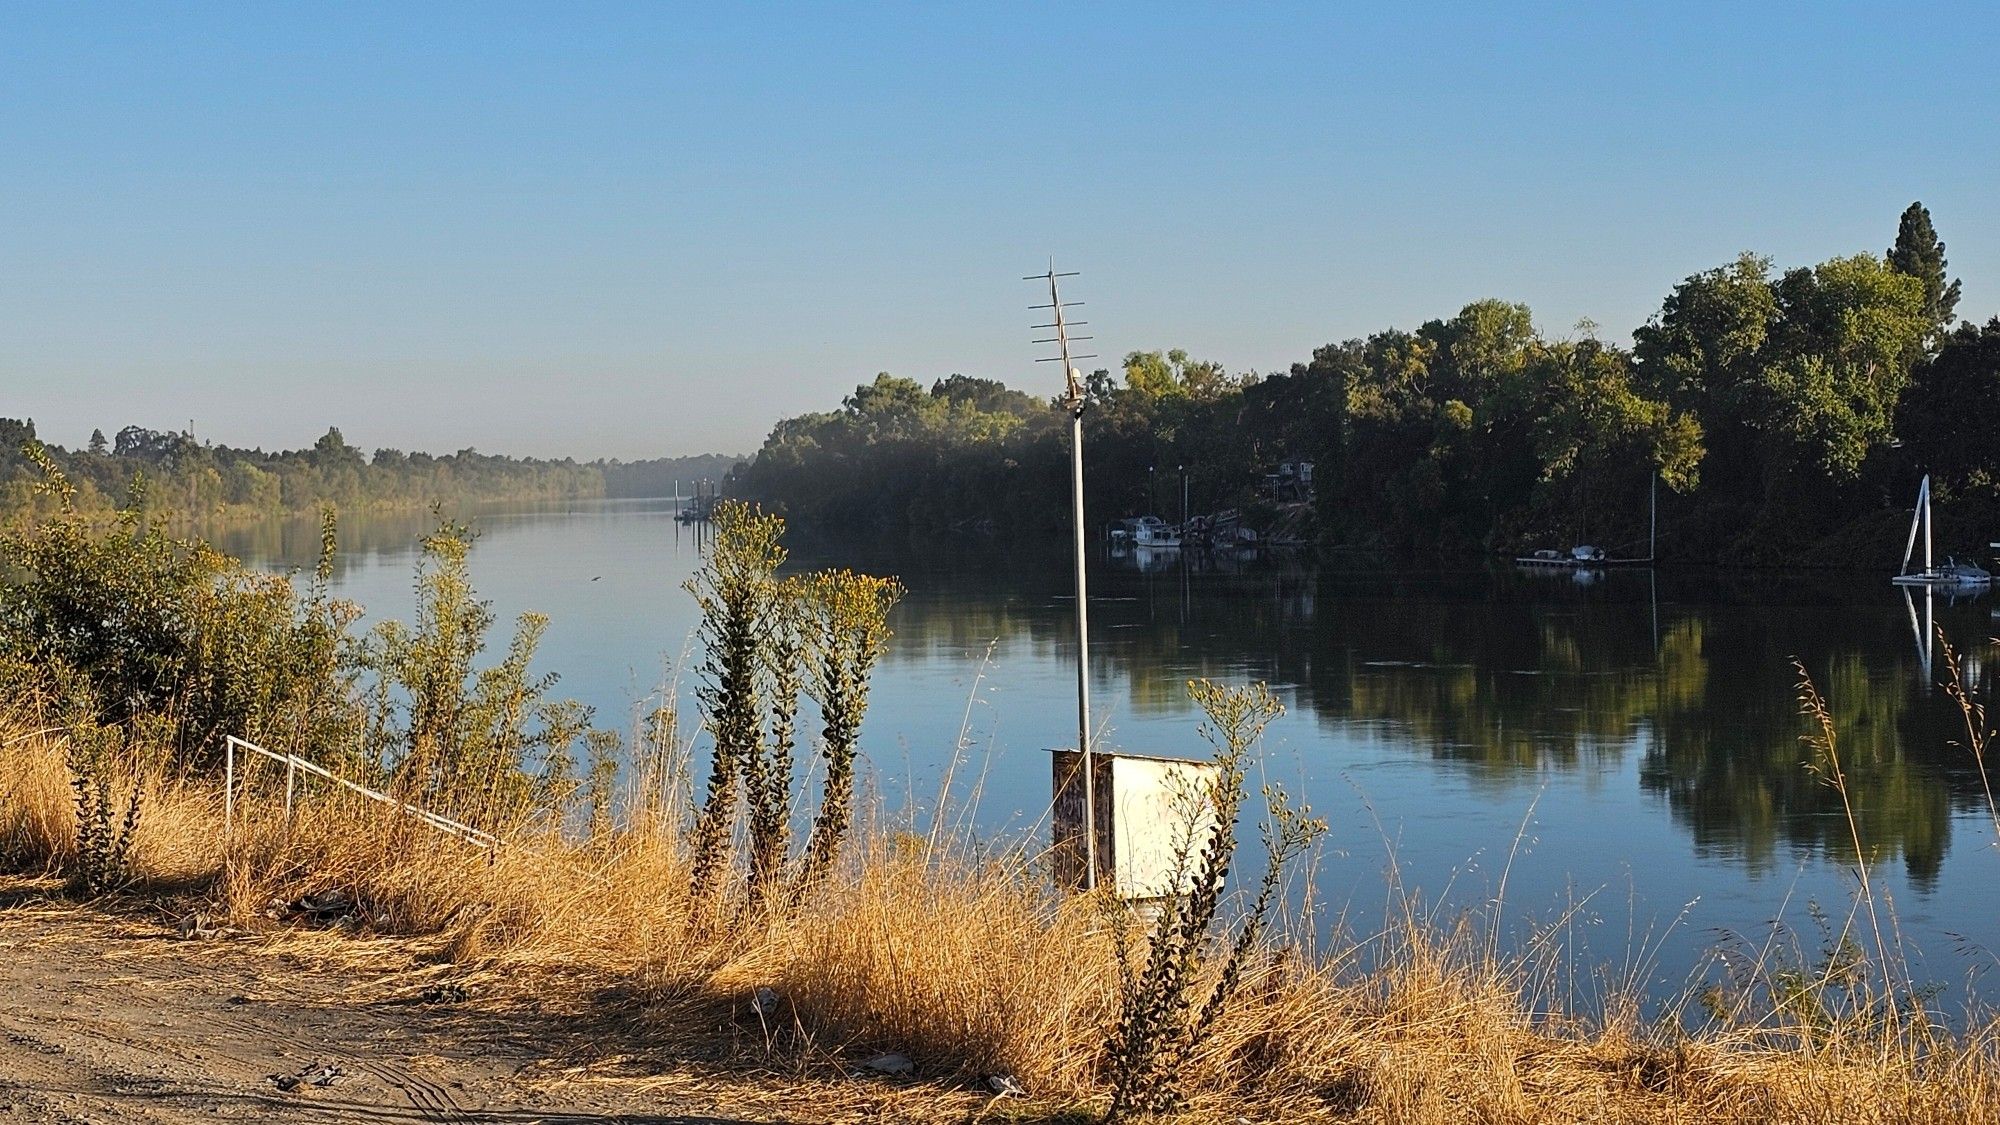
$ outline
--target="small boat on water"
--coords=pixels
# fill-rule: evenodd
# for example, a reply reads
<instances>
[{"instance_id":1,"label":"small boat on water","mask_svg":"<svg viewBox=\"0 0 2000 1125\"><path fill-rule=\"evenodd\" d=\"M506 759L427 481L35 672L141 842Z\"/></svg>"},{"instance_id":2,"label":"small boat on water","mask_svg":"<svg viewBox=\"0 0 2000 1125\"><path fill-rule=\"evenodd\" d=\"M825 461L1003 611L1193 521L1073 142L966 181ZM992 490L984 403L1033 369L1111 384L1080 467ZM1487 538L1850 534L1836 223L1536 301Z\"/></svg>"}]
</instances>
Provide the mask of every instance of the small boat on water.
<instances>
[{"instance_id":1,"label":"small boat on water","mask_svg":"<svg viewBox=\"0 0 2000 1125\"><path fill-rule=\"evenodd\" d=\"M1155 548L1179 548L1182 544L1182 530L1177 526L1168 524L1157 517L1149 515L1120 521L1110 532L1112 543Z\"/></svg>"},{"instance_id":2,"label":"small boat on water","mask_svg":"<svg viewBox=\"0 0 2000 1125\"><path fill-rule=\"evenodd\" d=\"M1949 555L1941 565L1933 561L1933 543L1930 479L1927 474L1921 481L1916 505L1900 571L1892 580L1897 585L1956 590L1983 588L1992 585L1993 575L1975 564L1960 562ZM1921 528L1923 545L1923 566L1919 569L1912 569L1912 561Z\"/></svg>"},{"instance_id":3,"label":"small boat on water","mask_svg":"<svg viewBox=\"0 0 2000 1125\"><path fill-rule=\"evenodd\" d=\"M1514 562L1525 566L1573 569L1602 567L1612 562L1601 548L1590 545L1578 545L1566 553L1550 549L1539 550L1528 556L1517 557Z\"/></svg>"}]
</instances>

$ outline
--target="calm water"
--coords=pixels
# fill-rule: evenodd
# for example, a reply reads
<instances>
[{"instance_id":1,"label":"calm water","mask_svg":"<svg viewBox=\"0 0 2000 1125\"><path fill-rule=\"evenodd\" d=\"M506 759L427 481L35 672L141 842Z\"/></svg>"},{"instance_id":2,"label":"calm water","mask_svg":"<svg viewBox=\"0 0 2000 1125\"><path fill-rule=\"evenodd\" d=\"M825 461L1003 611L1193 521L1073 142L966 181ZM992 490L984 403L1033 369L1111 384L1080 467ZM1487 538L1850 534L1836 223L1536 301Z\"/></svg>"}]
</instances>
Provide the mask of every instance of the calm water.
<instances>
[{"instance_id":1,"label":"calm water","mask_svg":"<svg viewBox=\"0 0 2000 1125\"><path fill-rule=\"evenodd\" d=\"M1203 749L1182 685L1190 676L1269 681L1291 710L1269 730L1263 769L1332 820L1332 834L1313 881L1322 908L1364 932L1379 918L1392 860L1404 884L1455 909L1486 905L1505 883L1505 929L1515 936L1582 903L1566 939L1578 963L1639 964L1654 995L1675 994L1733 934L1761 940L1781 918L1809 948L1820 944L1807 904L1846 914L1853 850L1837 796L1807 771L1790 658L1802 660L1834 707L1866 844L1893 899L1920 978L1956 988L1984 972L2000 950L2000 851L1955 707L1926 681L1917 628L1927 610L1876 575L1612 572L1591 583L1496 568L1391 572L1269 564L1188 572L1170 559L1102 559L1093 564L1093 694L1108 744L1156 754L1195 754ZM1063 555L997 548L978 552L795 554L801 566L837 563L900 575L909 587L863 733L876 784L892 808L932 809L956 746L967 746L955 773L960 815L991 837L1036 831L1050 787L1046 748L1075 742L1070 601ZM532 608L552 617L539 667L562 673L559 691L597 707L600 724L624 727L689 646L694 610L681 585L699 559L691 533L668 519L664 502L630 501L475 514L474 580L504 618ZM336 583L375 618L411 616L415 541L428 519L405 515L349 521ZM1976 690L1989 701L1993 599L1939 601L1928 612L1965 657ZM259 566L310 566L317 530L301 522L238 529L217 539Z\"/></svg>"}]
</instances>

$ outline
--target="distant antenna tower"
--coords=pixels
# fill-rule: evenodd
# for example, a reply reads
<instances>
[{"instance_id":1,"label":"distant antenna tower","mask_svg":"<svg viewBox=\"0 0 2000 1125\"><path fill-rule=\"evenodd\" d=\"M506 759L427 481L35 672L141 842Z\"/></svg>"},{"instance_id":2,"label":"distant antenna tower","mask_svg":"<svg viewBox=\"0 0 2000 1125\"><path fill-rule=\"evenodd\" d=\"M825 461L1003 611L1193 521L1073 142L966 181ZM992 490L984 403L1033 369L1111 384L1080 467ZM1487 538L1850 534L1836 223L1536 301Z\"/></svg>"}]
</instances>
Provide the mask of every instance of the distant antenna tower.
<instances>
[{"instance_id":1,"label":"distant antenna tower","mask_svg":"<svg viewBox=\"0 0 2000 1125\"><path fill-rule=\"evenodd\" d=\"M1086 590L1082 414L1087 404L1082 376L1072 361L1096 357L1092 354L1071 354L1070 345L1093 337L1070 335L1070 328L1088 324L1083 321L1070 322L1063 310L1083 304L1061 300L1058 279L1077 276L1076 271L1057 273L1052 258L1047 272L1023 280L1047 282L1051 302L1030 308L1049 311L1051 321L1033 328L1053 330L1053 336L1035 339L1033 343L1057 345L1057 355L1039 358L1036 362L1060 362L1066 375L1066 393L1062 401L1070 419L1074 581L1077 639L1077 669L1078 745L1084 788L1085 887L1094 890L1098 877L1093 759L1088 676L1088 632Z\"/></svg>"}]
</instances>

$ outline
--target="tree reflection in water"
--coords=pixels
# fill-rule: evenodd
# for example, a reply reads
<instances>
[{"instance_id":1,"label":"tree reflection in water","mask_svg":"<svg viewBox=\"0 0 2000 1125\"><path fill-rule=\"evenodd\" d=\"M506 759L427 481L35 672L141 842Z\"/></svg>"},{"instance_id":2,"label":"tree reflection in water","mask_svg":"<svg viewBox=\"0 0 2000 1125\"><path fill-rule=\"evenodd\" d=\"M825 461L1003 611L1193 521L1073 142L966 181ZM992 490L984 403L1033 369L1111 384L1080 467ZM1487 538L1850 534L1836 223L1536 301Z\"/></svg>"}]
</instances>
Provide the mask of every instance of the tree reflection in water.
<instances>
[{"instance_id":1,"label":"tree reflection in water","mask_svg":"<svg viewBox=\"0 0 2000 1125\"><path fill-rule=\"evenodd\" d=\"M1473 782L1510 783L1537 771L1567 772L1637 755L1639 786L1663 799L1703 856L1730 858L1760 873L1801 852L1854 859L1836 794L1809 774L1790 660L1803 659L1827 697L1841 733L1862 834L1872 861L1899 860L1918 889L1933 886L1950 841L1952 816L1985 801L1955 706L1925 683L1903 604L1878 576L1629 571L1587 583L1502 569L1379 571L1252 562L1227 569L1107 565L1093 607L1099 676L1123 681L1135 714L1178 714L1186 709L1182 684L1189 675L1257 677L1289 693L1295 710L1336 731L1378 731L1462 769ZM1001 639L1050 659L1066 658L1066 608L1056 588L1060 572L1016 555L952 561L952 579L915 598L901 624L900 660L919 660ZM1987 607L1975 601L1937 606L1936 623L1961 648L1985 646Z\"/></svg>"}]
</instances>

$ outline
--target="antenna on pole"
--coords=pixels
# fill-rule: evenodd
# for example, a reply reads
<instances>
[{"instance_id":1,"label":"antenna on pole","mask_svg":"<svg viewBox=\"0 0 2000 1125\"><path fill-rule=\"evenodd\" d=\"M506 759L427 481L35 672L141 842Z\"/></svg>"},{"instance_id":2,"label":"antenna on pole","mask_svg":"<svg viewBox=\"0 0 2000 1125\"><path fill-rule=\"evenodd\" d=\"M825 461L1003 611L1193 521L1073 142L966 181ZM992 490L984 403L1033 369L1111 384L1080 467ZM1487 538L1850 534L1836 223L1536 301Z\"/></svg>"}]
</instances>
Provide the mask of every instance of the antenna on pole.
<instances>
[{"instance_id":1,"label":"antenna on pole","mask_svg":"<svg viewBox=\"0 0 2000 1125\"><path fill-rule=\"evenodd\" d=\"M1070 321L1064 312L1065 308L1081 306L1081 301L1061 301L1058 279L1079 276L1078 271L1056 272L1052 258L1048 271L1043 274L1030 275L1023 280L1048 282L1051 301L1045 305L1030 305L1031 310L1050 310L1051 322L1030 326L1037 330L1053 329L1056 335L1032 340L1037 344L1058 344L1058 355L1037 358L1036 362L1062 362L1067 382L1064 404L1073 415L1080 413L1084 404L1084 389L1080 373L1072 364L1073 360L1096 358L1095 353L1071 354L1069 343L1093 340L1093 336L1072 336L1068 329L1088 325L1087 321Z\"/></svg>"},{"instance_id":2,"label":"antenna on pole","mask_svg":"<svg viewBox=\"0 0 2000 1125\"><path fill-rule=\"evenodd\" d=\"M1052 257L1046 273L1028 276L1023 280L1047 282L1050 299L1049 304L1029 306L1035 310L1050 310L1050 321L1033 328L1053 330L1053 336L1033 340L1037 344L1055 344L1057 355L1038 358L1037 362L1061 362L1066 376L1066 389L1062 404L1070 418L1073 542L1077 645L1078 748L1084 800L1083 830L1086 890L1095 890L1098 880L1097 838L1089 692L1088 632L1086 586L1086 553L1082 437L1082 417L1087 401L1083 379L1072 361L1096 357L1092 354L1072 354L1070 343L1091 340L1091 336L1072 336L1069 329L1087 324L1083 321L1070 322L1064 310L1083 303L1062 301L1058 279L1077 276L1077 272L1057 272Z\"/></svg>"}]
</instances>

